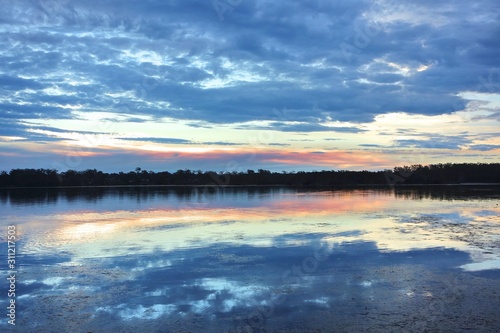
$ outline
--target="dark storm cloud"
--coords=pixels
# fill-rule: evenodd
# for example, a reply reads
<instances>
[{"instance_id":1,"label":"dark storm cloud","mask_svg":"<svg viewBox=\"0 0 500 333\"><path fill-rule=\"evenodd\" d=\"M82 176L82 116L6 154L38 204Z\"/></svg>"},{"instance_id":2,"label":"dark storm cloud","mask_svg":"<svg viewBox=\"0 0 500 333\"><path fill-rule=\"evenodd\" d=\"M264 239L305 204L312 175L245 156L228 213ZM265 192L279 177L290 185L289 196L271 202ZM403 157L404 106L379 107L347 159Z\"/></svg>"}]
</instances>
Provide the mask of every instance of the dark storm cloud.
<instances>
[{"instance_id":1,"label":"dark storm cloud","mask_svg":"<svg viewBox=\"0 0 500 333\"><path fill-rule=\"evenodd\" d=\"M276 130L308 132L326 130L320 123L330 120L368 122L377 115L390 112L436 115L463 109L466 102L455 94L461 91L482 90L481 77L499 68L500 30L498 7L495 0L466 1L375 3L368 1L315 2L269 1L243 2L222 13L209 1L76 1L17 1L0 9L0 61L0 89L3 93L0 109L4 118L23 119L39 118L56 119L71 117L71 105L82 110L119 112L118 105L126 105L127 113L215 123L238 123L255 120L296 121L305 125L275 125ZM285 119L276 119L273 109L289 108ZM405 145L422 146L423 142L398 142ZM335 131L355 132L360 130L338 127Z\"/></svg>"}]
</instances>

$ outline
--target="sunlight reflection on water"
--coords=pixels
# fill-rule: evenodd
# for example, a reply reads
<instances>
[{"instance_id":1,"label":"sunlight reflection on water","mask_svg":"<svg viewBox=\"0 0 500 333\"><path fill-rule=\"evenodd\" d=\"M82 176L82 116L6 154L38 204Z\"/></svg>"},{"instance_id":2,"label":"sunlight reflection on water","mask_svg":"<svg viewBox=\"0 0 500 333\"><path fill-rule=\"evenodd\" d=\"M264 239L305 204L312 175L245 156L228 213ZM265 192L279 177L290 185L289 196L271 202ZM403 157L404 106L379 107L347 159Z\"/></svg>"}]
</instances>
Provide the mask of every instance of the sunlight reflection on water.
<instances>
[{"instance_id":1,"label":"sunlight reflection on water","mask_svg":"<svg viewBox=\"0 0 500 333\"><path fill-rule=\"evenodd\" d=\"M57 199L49 202L3 194L0 204L3 225L16 223L20 247L19 261L24 277L19 286L27 315L24 323L27 330L40 328L30 321L30 316L59 325L64 330L82 326L92 330L111 320L121 320L123 327L132 327L137 321L160 322L174 330L186 329L187 317L198 316L193 331L206 331L207 325L214 331L249 326L281 327L281 320L294 320L305 313L316 316L325 311L338 317L339 323L346 320L341 313L363 315L376 305L377 311L385 309L384 297L411 307L438 299L440 294L424 283L431 273L442 270L459 272L500 270L500 211L497 187L483 194L443 193L407 189L400 192L376 189L325 191L302 191L281 188L247 189L228 188L209 193L201 193L195 189L149 189L103 189L96 193L56 194ZM42 305L54 311L56 299L74 310L62 315L66 320L53 316L45 317L36 309ZM253 325L239 319L267 304L273 305L273 315L260 315L263 322ZM321 248L326 255L321 260L315 254ZM272 302L281 295L287 303ZM497 279L492 291L500 292ZM183 327L172 327L174 321Z\"/></svg>"}]
</instances>

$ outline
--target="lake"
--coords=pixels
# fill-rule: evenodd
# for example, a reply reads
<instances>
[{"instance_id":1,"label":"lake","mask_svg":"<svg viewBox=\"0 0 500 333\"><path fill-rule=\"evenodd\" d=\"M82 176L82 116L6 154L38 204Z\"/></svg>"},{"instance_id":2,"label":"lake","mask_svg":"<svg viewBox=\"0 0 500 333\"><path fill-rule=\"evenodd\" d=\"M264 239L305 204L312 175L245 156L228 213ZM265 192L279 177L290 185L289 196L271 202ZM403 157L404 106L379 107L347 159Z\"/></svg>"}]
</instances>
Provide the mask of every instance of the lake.
<instances>
[{"instance_id":1,"label":"lake","mask_svg":"<svg viewBox=\"0 0 500 333\"><path fill-rule=\"evenodd\" d=\"M4 310L0 330L20 332L380 332L500 332L500 186L442 186L409 188L305 189L274 187L163 187L0 190L2 277L11 277L7 264L8 248L15 247L15 297L6 297L13 282L2 278L0 306ZM9 305L15 300L15 326L8 323ZM7 243L7 237L15 233L15 242Z\"/></svg>"}]
</instances>

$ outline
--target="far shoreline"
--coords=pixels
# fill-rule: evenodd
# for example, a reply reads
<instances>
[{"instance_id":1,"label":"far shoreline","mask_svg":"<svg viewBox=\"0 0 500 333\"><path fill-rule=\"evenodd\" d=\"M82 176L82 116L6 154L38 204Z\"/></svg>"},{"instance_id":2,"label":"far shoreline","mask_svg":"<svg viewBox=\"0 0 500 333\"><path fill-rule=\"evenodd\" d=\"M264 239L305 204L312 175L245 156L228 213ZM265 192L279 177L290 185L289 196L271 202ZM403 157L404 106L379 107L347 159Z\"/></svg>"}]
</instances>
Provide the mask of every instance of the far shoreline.
<instances>
[{"instance_id":1,"label":"far shoreline","mask_svg":"<svg viewBox=\"0 0 500 333\"><path fill-rule=\"evenodd\" d=\"M168 185L160 184L156 185L152 184L136 185L86 185L64 186L20 186L0 187L0 190L23 189L102 189L125 188L135 189L144 188L228 188L282 188L327 189L331 189L333 190L338 188L342 189L357 188L385 188L390 189L394 188L425 187L448 187L471 186L500 186L500 183L459 183L439 184L435 183L423 184L403 184L358 184L328 185L299 185L277 184L263 184L229 185L207 184L203 185L189 184L176 184Z\"/></svg>"}]
</instances>

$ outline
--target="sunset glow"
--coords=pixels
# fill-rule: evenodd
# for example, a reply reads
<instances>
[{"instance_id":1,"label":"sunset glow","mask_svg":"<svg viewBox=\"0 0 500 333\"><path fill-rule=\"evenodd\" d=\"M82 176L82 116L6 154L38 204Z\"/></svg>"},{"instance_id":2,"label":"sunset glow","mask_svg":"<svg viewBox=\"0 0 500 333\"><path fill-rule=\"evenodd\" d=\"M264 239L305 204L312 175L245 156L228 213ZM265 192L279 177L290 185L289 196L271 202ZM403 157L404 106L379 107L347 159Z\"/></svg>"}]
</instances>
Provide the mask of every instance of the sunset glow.
<instances>
[{"instance_id":1,"label":"sunset glow","mask_svg":"<svg viewBox=\"0 0 500 333\"><path fill-rule=\"evenodd\" d=\"M212 2L187 4L181 1L126 2L42 1L39 5L26 1L17 1L4 8L0 32L1 57L0 66L0 171L15 168L50 168L59 170L96 168L107 172L130 171L138 167L151 171L190 169L228 172L261 168L273 171L290 171L330 169L378 170L404 164L475 162L500 162L500 65L497 52L499 23L494 0L483 0L479 2L454 2L394 4L390 1L298 3L293 6L284 1L230 2L223 14Z\"/></svg>"}]
</instances>

